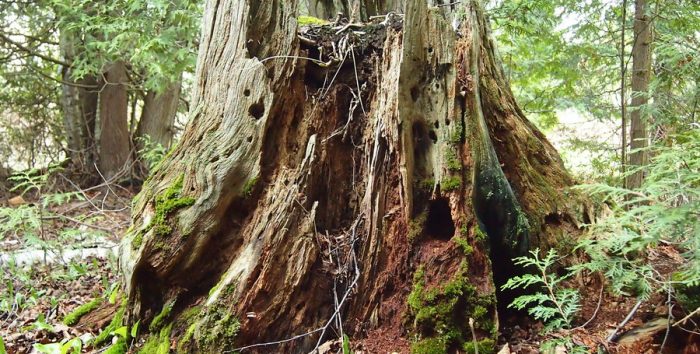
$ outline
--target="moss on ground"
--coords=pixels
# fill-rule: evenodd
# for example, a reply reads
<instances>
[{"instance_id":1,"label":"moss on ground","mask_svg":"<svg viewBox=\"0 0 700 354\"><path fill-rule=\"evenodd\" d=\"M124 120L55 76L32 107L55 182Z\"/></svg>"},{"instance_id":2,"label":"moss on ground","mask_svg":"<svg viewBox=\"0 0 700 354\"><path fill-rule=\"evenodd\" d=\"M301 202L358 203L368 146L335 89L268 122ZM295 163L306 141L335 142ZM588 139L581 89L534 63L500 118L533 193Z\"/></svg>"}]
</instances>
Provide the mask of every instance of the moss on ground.
<instances>
[{"instance_id":1,"label":"moss on ground","mask_svg":"<svg viewBox=\"0 0 700 354\"><path fill-rule=\"evenodd\" d=\"M411 346L411 354L446 354L448 349L447 344L444 337L435 337L421 340L414 342Z\"/></svg>"},{"instance_id":2,"label":"moss on ground","mask_svg":"<svg viewBox=\"0 0 700 354\"><path fill-rule=\"evenodd\" d=\"M678 272L672 275L672 279L674 282L673 286L675 293L676 299L681 306L688 312L693 311L696 309L700 308L700 286L688 286L679 282L687 282L686 277L682 273Z\"/></svg>"},{"instance_id":3,"label":"moss on ground","mask_svg":"<svg viewBox=\"0 0 700 354\"><path fill-rule=\"evenodd\" d=\"M495 353L497 349L496 343L493 339L489 338L485 338L475 343L472 341L463 343L462 349L468 354L483 353ZM478 348L478 351L475 349Z\"/></svg>"},{"instance_id":4,"label":"moss on ground","mask_svg":"<svg viewBox=\"0 0 700 354\"><path fill-rule=\"evenodd\" d=\"M411 353L445 353L456 348L468 348L470 341L473 350L472 334L467 319L471 318L475 319L475 328L487 333L495 337L496 331L493 321L492 315L495 302L492 296L480 296L474 286L469 282L467 265L463 261L459 271L450 280L432 288L428 288L425 278L426 272L424 266L420 266L415 272L413 289L408 297L409 312L413 322L413 331L418 339L412 345ZM479 349L484 348L480 353L488 353L493 351L486 350L488 341L493 342L493 338L485 338L480 341Z\"/></svg>"},{"instance_id":5,"label":"moss on ground","mask_svg":"<svg viewBox=\"0 0 700 354\"><path fill-rule=\"evenodd\" d=\"M95 309L102 304L103 300L101 297L98 297L78 307L64 317L63 322L66 325L71 326L77 323L82 317Z\"/></svg>"},{"instance_id":6,"label":"moss on ground","mask_svg":"<svg viewBox=\"0 0 700 354\"><path fill-rule=\"evenodd\" d=\"M172 324L171 324L161 329L158 335L152 334L138 353L141 354L169 354L171 345L170 340L170 336L172 328Z\"/></svg>"}]
</instances>

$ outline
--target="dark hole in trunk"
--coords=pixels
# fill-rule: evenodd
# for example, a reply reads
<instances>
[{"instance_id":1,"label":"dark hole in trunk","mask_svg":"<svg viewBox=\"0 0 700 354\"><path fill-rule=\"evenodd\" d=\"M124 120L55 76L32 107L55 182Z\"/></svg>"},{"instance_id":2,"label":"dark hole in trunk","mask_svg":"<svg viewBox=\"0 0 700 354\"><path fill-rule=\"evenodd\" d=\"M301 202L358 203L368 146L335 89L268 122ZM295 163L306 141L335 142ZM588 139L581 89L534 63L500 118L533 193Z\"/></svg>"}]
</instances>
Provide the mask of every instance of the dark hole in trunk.
<instances>
[{"instance_id":1,"label":"dark hole in trunk","mask_svg":"<svg viewBox=\"0 0 700 354\"><path fill-rule=\"evenodd\" d=\"M447 240L453 237L455 230L455 226L453 221L449 204L446 198L438 198L430 202L425 229L427 236L433 238Z\"/></svg>"}]
</instances>

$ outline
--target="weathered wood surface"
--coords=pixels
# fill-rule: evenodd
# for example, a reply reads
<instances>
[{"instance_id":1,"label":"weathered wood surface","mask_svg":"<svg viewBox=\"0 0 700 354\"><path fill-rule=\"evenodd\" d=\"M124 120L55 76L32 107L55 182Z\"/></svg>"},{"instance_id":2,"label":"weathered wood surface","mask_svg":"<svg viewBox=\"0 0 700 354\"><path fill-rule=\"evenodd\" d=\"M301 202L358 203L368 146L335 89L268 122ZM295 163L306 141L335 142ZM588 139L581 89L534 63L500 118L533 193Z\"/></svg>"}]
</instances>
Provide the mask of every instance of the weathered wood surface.
<instances>
[{"instance_id":1,"label":"weathered wood surface","mask_svg":"<svg viewBox=\"0 0 700 354\"><path fill-rule=\"evenodd\" d=\"M461 316L472 316L477 299L487 311L478 315L480 339L489 338L496 319L489 244L478 229L496 210L487 205L475 214L472 200L489 196L473 192L480 172L474 158L479 146L491 148L489 168L498 169L499 185L511 188L510 200L527 220L530 247L547 245L562 237L562 228L575 229L577 211L567 209L563 189L571 183L555 150L519 110L504 77L481 11L473 3L459 11L448 6L435 7L421 1L406 2L401 16L385 24L364 28L362 34L348 36L334 63L326 67L299 57L318 56L317 48L300 44L295 19L299 12L296 1L210 0L206 7L191 118L181 141L148 181L134 206L134 223L121 246L120 264L126 278L132 320L151 318L165 304L176 299L176 314L189 307L202 306L190 351L205 351L216 346L235 347L280 340L326 326L337 330L342 319L343 329L358 338L389 332L405 338L407 333L430 337L415 319L416 309L407 305L407 298L414 286L414 272L420 268L427 288L441 289L442 284L463 280L470 293L459 298ZM320 331L270 347L255 347L250 350L304 352L320 344L320 335L336 332ZM235 314L241 324L236 336L206 336L234 323L216 309ZM176 332L190 325L182 318L174 317ZM512 251L494 249L492 256L508 259ZM470 333L462 322L456 332Z\"/></svg>"}]
</instances>

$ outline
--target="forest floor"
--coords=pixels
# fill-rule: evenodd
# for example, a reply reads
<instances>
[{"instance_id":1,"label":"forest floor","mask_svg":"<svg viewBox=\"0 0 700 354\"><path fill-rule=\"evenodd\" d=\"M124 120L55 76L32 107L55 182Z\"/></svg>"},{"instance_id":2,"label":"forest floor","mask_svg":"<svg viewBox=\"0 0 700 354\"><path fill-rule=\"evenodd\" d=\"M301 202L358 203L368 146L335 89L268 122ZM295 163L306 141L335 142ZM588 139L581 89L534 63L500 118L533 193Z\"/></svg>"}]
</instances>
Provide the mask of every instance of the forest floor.
<instances>
[{"instance_id":1,"label":"forest floor","mask_svg":"<svg viewBox=\"0 0 700 354\"><path fill-rule=\"evenodd\" d=\"M80 197L57 197L58 203L39 208L39 200L13 199L0 209L18 219L12 232L5 230L0 242L0 335L9 354L51 352L49 346L79 338L86 343L106 326L117 305L104 302L100 308L106 310L106 316L95 316L70 327L64 323L64 318L78 307L96 298L110 299L119 286L116 247L130 220L130 203L133 193L129 190L107 190L103 188L82 192ZM503 325L498 348L501 353L538 353L542 341L569 338L573 344L585 346L595 351L599 349L613 353L700 353L699 336L668 325L669 314L666 294L657 294L645 301L634 311L636 299L632 297L614 297L602 287L600 277L580 277L570 280L569 286L577 288L581 294L582 304L576 329L541 335L542 325L530 320L523 314L511 316ZM352 342L356 353L409 353L410 343L400 331L380 329L371 338ZM657 264L656 268L670 275L683 260L674 247L663 245L650 252L649 260ZM560 347L556 353L574 352ZM99 352L86 346L82 352ZM620 327L620 323L631 314L630 320ZM613 334L615 344L606 340ZM676 319L683 314L673 313Z\"/></svg>"},{"instance_id":2,"label":"forest floor","mask_svg":"<svg viewBox=\"0 0 700 354\"><path fill-rule=\"evenodd\" d=\"M129 189L102 189L85 190L79 193L44 195L40 200L29 197L14 197L0 207L6 222L0 225L0 329L0 337L4 342L8 354L21 353L52 353L52 343L63 343L74 338L79 338L84 342L98 333L105 323L69 326L63 323L66 316L80 306L96 298L105 297L119 287L116 251L119 240L128 226L130 219L130 203L133 193Z\"/></svg>"},{"instance_id":3,"label":"forest floor","mask_svg":"<svg viewBox=\"0 0 700 354\"><path fill-rule=\"evenodd\" d=\"M570 330L562 330L543 334L543 323L534 321L525 313L515 313L507 317L501 327L497 350L499 354L518 353L540 353L544 342L559 342L563 344L556 346L550 354L579 353L622 353L626 354L649 353L700 353L700 334L669 324L683 317L693 309L683 311L675 305L671 306L673 317L669 317L668 294L656 293L636 307L638 298L631 296L613 296L600 276L580 276L567 281L566 287L575 288L581 295L581 306L574 324L578 326ZM410 342L400 334L401 330L387 330L379 328L357 344L355 353L410 353ZM663 245L649 251L649 262L660 272L662 277L669 277L684 261L679 252L671 245ZM698 328L695 324L688 323L687 327ZM583 346L589 350L580 351ZM578 346L578 351L570 346ZM562 343L568 342L568 347Z\"/></svg>"}]
</instances>

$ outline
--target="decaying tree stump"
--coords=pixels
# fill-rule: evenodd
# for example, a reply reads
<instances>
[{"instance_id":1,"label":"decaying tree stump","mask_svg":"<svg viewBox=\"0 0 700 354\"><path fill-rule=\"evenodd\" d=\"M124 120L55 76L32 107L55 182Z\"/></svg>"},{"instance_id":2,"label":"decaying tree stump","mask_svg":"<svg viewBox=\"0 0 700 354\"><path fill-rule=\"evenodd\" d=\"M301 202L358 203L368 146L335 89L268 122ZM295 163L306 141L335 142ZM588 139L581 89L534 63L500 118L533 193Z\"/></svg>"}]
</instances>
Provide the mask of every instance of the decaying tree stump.
<instances>
[{"instance_id":1,"label":"decaying tree stump","mask_svg":"<svg viewBox=\"0 0 700 354\"><path fill-rule=\"evenodd\" d=\"M365 349L372 353L388 337L397 350L412 345L414 351L472 349L476 340L484 353L493 343L498 325L495 285L512 272L509 259L535 247L549 247L577 224L577 212L566 207L565 189L571 182L556 151L518 108L499 63L483 12L475 2L451 6L431 6L424 1L407 1L404 10L368 23L297 28L297 1L220 0L208 2L205 13L191 118L181 141L159 166L138 197L133 210L133 224L121 246L120 264L125 276L130 321L158 319L151 329L152 337L177 338L180 352L219 352L241 348L243 352L307 352L345 332L353 341L365 338Z\"/></svg>"}]
</instances>

